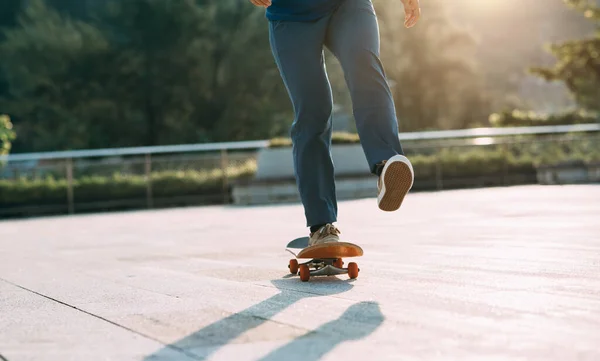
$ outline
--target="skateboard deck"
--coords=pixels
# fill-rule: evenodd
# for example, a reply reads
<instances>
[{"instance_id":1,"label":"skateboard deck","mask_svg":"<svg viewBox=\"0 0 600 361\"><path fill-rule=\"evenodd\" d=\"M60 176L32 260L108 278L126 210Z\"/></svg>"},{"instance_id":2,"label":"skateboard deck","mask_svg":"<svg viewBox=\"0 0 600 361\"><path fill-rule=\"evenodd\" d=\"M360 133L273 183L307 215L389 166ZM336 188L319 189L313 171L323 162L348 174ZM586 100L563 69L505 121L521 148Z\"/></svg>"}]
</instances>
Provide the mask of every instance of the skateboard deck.
<instances>
[{"instance_id":1,"label":"skateboard deck","mask_svg":"<svg viewBox=\"0 0 600 361\"><path fill-rule=\"evenodd\" d=\"M292 274L299 274L302 281L306 282L313 276L329 276L343 274L348 274L351 279L357 278L359 270L357 264L353 262L349 263L347 268L343 268L343 258L363 256L363 252L362 248L352 243L346 242L339 242L312 246L308 247L309 237L302 237L293 240L286 245L286 250L295 256L296 259L290 260L288 266ZM298 259L308 259L308 261L301 264L298 263Z\"/></svg>"}]
</instances>

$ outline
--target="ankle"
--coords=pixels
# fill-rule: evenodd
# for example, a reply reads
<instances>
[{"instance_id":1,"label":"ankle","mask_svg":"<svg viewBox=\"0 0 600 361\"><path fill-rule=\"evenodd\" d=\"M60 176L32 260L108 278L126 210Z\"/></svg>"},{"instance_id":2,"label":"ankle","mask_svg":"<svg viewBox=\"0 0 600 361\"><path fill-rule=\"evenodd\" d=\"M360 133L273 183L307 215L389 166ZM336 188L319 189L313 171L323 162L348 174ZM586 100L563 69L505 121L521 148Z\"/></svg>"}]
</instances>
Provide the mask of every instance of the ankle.
<instances>
[{"instance_id":1,"label":"ankle","mask_svg":"<svg viewBox=\"0 0 600 361\"><path fill-rule=\"evenodd\" d=\"M325 226L325 224L321 224L319 225L315 225L310 227L310 233L312 234L320 229L324 226Z\"/></svg>"},{"instance_id":2,"label":"ankle","mask_svg":"<svg viewBox=\"0 0 600 361\"><path fill-rule=\"evenodd\" d=\"M375 169L375 173L378 177L381 176L383 169L385 165L386 161L382 161L382 162L376 164Z\"/></svg>"}]
</instances>

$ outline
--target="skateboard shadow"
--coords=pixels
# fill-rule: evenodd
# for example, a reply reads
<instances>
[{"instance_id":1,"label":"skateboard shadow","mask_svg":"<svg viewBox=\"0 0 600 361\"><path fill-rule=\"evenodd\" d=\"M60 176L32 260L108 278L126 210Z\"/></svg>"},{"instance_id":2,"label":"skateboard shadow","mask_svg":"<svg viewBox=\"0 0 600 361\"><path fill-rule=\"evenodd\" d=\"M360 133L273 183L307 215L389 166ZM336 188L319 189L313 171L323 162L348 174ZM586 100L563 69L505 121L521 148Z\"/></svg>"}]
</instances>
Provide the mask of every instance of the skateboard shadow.
<instances>
[{"instance_id":1,"label":"skateboard shadow","mask_svg":"<svg viewBox=\"0 0 600 361\"><path fill-rule=\"evenodd\" d=\"M339 282L339 279L322 278L306 283L301 283L297 280L283 279L270 281L281 292L253 306L215 322L173 343L146 357L143 361L205 360L226 345L245 333L271 320L271 318L302 299L336 295L350 290L353 286L348 282ZM297 355L304 361L318 360L342 342L366 337L382 324L384 318L377 303L362 302L352 306L338 319L330 322L307 334L293 340L262 358L263 361L288 360L291 355Z\"/></svg>"}]
</instances>

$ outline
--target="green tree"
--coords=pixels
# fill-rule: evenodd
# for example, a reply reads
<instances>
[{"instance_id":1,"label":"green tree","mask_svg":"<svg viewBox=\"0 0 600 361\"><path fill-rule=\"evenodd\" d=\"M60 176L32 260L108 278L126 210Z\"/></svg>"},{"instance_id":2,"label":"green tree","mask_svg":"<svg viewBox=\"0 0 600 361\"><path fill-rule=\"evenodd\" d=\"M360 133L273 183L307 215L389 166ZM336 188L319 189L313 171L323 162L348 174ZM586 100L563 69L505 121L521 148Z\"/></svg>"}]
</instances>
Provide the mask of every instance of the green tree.
<instances>
[{"instance_id":1,"label":"green tree","mask_svg":"<svg viewBox=\"0 0 600 361\"><path fill-rule=\"evenodd\" d=\"M476 43L469 34L452 23L442 0L430 0L421 2L423 16L415 28L407 29L403 27L404 11L399 1L375 0L375 5L381 24L382 50L382 58L388 76L394 85L394 94L399 120L400 130L407 131L426 129L442 129L463 128L478 122L489 114L481 77L476 64L472 61Z\"/></svg>"},{"instance_id":2,"label":"green tree","mask_svg":"<svg viewBox=\"0 0 600 361\"><path fill-rule=\"evenodd\" d=\"M105 56L109 44L98 29L88 24L63 18L55 11L49 8L40 0L33 0L20 17L17 27L4 31L6 39L0 46L0 51L3 56L3 66L9 86L9 94L2 99L1 106L15 121L15 126L26 146L26 150L48 150L86 147L94 136L85 123L94 121L85 115L92 113L96 114L96 118L102 118L106 105L102 98L102 86L95 81L97 73L94 69L102 69Z\"/></svg>"},{"instance_id":3,"label":"green tree","mask_svg":"<svg viewBox=\"0 0 600 361\"><path fill-rule=\"evenodd\" d=\"M147 145L264 138L282 134L291 122L289 102L269 49L267 27L263 12L250 4L240 5L236 0L153 0L107 1L102 9L91 7L93 13L72 18L68 11L58 11L41 0L32 0L21 16L17 27L5 31L6 40L0 45L0 50L7 60L2 65L8 76L10 93L1 99L0 106L14 118L21 142L16 143L22 151Z\"/></svg>"},{"instance_id":4,"label":"green tree","mask_svg":"<svg viewBox=\"0 0 600 361\"><path fill-rule=\"evenodd\" d=\"M11 141L15 139L16 135L12 128L12 124L9 117L5 115L0 115L0 155L4 155L8 153L11 148Z\"/></svg>"},{"instance_id":5,"label":"green tree","mask_svg":"<svg viewBox=\"0 0 600 361\"><path fill-rule=\"evenodd\" d=\"M112 0L109 15L102 18L114 47L115 56L121 59L119 79L128 79L125 84L119 84L112 91L122 93L121 99L128 99L130 108L140 111L145 122L146 138L144 143L148 145L170 143L253 139L279 134L285 127L281 118L276 115L284 111L281 101L284 91L269 50L267 27L262 12L249 4L240 4L235 0L134 0L125 2Z\"/></svg>"},{"instance_id":6,"label":"green tree","mask_svg":"<svg viewBox=\"0 0 600 361\"><path fill-rule=\"evenodd\" d=\"M214 141L256 139L285 134L293 118L291 105L270 50L267 20L263 17L265 12L246 2L240 5L239 0L197 0L206 15L202 24L203 44L202 57L202 66L204 78L201 84L200 94L202 95L196 115L198 127L213 135Z\"/></svg>"},{"instance_id":7,"label":"green tree","mask_svg":"<svg viewBox=\"0 0 600 361\"><path fill-rule=\"evenodd\" d=\"M141 138L136 139L135 143L153 145L175 142L196 141L197 132L191 131L190 116L194 111L194 104L198 99L198 89L203 77L200 67L203 43L201 37L201 23L205 15L193 0L170 1L166 0L148 0L114 1L110 0L105 12L101 13L99 25L111 44L109 51L113 60L110 68L114 70L109 82L105 84L105 90L117 96L112 100L119 103L124 112L123 116L128 124L135 125Z\"/></svg>"},{"instance_id":8,"label":"green tree","mask_svg":"<svg viewBox=\"0 0 600 361\"><path fill-rule=\"evenodd\" d=\"M22 0L4 0L0 2L0 41L4 40L3 34L1 30L13 27L16 25L17 15L22 5ZM8 85L6 79L6 75L0 66L0 97L5 96L8 91ZM0 54L0 58L5 58L1 53Z\"/></svg>"},{"instance_id":9,"label":"green tree","mask_svg":"<svg viewBox=\"0 0 600 361\"><path fill-rule=\"evenodd\" d=\"M580 106L593 110L600 110L600 7L592 0L563 0L570 6L583 13L585 17L594 23L597 29L594 35L588 38L573 40L551 45L548 50L556 57L557 61L553 67L535 67L531 69L532 73L537 75L548 81L560 81L566 85Z\"/></svg>"},{"instance_id":10,"label":"green tree","mask_svg":"<svg viewBox=\"0 0 600 361\"><path fill-rule=\"evenodd\" d=\"M0 2L0 28L12 27L16 25L17 15L22 5L22 0L4 0Z\"/></svg>"}]
</instances>

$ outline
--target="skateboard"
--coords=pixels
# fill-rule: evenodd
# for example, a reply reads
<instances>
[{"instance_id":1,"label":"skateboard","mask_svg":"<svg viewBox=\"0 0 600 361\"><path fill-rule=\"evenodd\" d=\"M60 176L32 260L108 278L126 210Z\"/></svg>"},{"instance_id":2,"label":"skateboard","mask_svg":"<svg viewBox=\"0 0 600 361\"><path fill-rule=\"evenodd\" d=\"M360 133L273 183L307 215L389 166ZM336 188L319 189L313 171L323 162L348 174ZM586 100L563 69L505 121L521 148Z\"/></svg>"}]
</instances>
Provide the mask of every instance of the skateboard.
<instances>
[{"instance_id":1,"label":"skateboard","mask_svg":"<svg viewBox=\"0 0 600 361\"><path fill-rule=\"evenodd\" d=\"M300 278L303 282L307 282L311 276L328 276L346 274L352 279L356 279L360 270L357 264L353 262L349 263L347 268L343 268L344 263L342 259L350 257L358 257L363 255L362 248L354 244L346 242L340 242L310 246L308 246L309 237L304 237L295 239L287 244L286 250L296 257L290 260L288 266L291 274L299 274ZM308 259L308 261L300 264L298 263L298 259Z\"/></svg>"}]
</instances>

